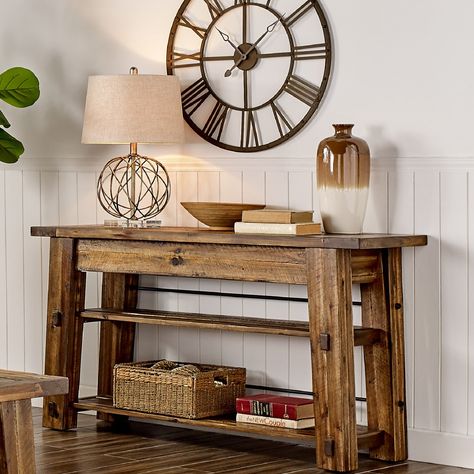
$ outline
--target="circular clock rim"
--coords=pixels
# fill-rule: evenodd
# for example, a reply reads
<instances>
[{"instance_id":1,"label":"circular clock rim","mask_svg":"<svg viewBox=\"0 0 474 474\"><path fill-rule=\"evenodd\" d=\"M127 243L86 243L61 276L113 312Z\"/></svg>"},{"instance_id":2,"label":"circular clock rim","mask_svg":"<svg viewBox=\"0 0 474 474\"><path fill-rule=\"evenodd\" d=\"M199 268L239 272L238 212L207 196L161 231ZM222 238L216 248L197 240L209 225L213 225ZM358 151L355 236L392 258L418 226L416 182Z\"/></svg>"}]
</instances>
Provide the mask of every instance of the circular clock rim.
<instances>
[{"instance_id":1,"label":"circular clock rim","mask_svg":"<svg viewBox=\"0 0 474 474\"><path fill-rule=\"evenodd\" d=\"M256 146L242 147L221 142L204 133L200 127L196 125L189 115L183 110L183 116L185 120L195 133L208 142L220 148L235 152L251 153L268 150L289 140L302 130L310 120L315 116L324 97L330 78L332 68L333 56L333 48L331 35L328 21L319 0L312 0L312 6L316 12L323 31L326 54L323 77L320 83L318 96L302 119L296 124L294 128L277 139L267 143ZM172 66L173 58L173 46L181 15L193 0L184 0L181 5L176 14L172 24L168 40L166 65L168 75L174 75ZM234 108L217 96L208 82L200 64L201 76L206 83L213 96L221 103ZM279 13L264 4L256 3L251 0L245 5L262 7L270 11L274 14ZM219 17L231 10L241 8L243 4L237 4L224 9L222 13ZM218 18L211 20L207 28L206 35L218 19ZM283 23L286 33L292 37L288 27ZM294 57L291 56L292 63L290 67L290 73L294 66ZM201 40L201 49L207 38ZM283 88L276 94L276 96L280 95Z\"/></svg>"}]
</instances>

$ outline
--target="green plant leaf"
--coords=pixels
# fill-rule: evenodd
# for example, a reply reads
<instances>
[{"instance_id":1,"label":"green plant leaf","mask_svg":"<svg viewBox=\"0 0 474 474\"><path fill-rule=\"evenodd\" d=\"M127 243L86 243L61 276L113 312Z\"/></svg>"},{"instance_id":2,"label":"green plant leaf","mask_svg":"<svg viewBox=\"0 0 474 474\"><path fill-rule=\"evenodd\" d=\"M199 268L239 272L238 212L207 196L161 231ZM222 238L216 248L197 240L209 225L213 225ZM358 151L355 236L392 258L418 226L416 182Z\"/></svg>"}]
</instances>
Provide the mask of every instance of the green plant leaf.
<instances>
[{"instance_id":1,"label":"green plant leaf","mask_svg":"<svg viewBox=\"0 0 474 474\"><path fill-rule=\"evenodd\" d=\"M0 161L7 163L13 163L17 162L20 155L24 152L24 148L22 143L2 129L0 129Z\"/></svg>"},{"instance_id":2,"label":"green plant leaf","mask_svg":"<svg viewBox=\"0 0 474 474\"><path fill-rule=\"evenodd\" d=\"M10 127L10 124L5 116L0 109L0 125L6 128Z\"/></svg>"},{"instance_id":3,"label":"green plant leaf","mask_svg":"<svg viewBox=\"0 0 474 474\"><path fill-rule=\"evenodd\" d=\"M33 72L28 69L20 67L14 67L0 74L0 99L2 99L9 104L16 107L27 107L36 102L40 94L38 79Z\"/></svg>"}]
</instances>

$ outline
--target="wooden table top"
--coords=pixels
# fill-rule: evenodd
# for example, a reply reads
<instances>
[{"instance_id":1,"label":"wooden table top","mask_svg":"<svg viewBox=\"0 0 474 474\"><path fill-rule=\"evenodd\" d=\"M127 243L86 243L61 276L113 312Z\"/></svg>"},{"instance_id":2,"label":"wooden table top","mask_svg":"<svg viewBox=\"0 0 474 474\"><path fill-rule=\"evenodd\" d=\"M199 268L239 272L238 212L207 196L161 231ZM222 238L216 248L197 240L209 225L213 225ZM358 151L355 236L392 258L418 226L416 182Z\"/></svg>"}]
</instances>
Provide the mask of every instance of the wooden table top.
<instances>
[{"instance_id":1,"label":"wooden table top","mask_svg":"<svg viewBox=\"0 0 474 474\"><path fill-rule=\"evenodd\" d=\"M182 227L137 228L108 227L100 225L76 225L74 226L36 226L31 228L31 236L66 238L114 240L148 241L211 244L234 245L270 246L281 247L367 249L422 246L427 244L427 235L365 234L324 234L304 236L260 234L237 234L232 231L216 231L212 230Z\"/></svg>"},{"instance_id":2,"label":"wooden table top","mask_svg":"<svg viewBox=\"0 0 474 474\"><path fill-rule=\"evenodd\" d=\"M44 375L40 375L32 373L20 372L5 370L0 370L0 402L27 399L52 395L63 394L68 393L68 378L66 377Z\"/></svg>"}]
</instances>

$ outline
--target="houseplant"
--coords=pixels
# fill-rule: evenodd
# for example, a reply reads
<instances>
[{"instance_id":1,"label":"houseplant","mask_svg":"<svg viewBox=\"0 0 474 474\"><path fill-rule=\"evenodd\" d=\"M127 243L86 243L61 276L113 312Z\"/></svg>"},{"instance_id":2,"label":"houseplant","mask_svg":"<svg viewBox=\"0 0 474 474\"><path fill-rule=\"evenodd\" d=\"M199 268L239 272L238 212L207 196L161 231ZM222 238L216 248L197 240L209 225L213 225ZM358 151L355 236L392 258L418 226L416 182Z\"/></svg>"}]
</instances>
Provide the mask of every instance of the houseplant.
<instances>
[{"instance_id":1,"label":"houseplant","mask_svg":"<svg viewBox=\"0 0 474 474\"><path fill-rule=\"evenodd\" d=\"M0 99L13 106L21 108L30 106L36 102L40 94L38 79L33 72L28 69L20 67L15 67L7 70L0 74ZM24 151L23 144L4 129L11 125L0 109L0 161L6 163L14 163Z\"/></svg>"}]
</instances>

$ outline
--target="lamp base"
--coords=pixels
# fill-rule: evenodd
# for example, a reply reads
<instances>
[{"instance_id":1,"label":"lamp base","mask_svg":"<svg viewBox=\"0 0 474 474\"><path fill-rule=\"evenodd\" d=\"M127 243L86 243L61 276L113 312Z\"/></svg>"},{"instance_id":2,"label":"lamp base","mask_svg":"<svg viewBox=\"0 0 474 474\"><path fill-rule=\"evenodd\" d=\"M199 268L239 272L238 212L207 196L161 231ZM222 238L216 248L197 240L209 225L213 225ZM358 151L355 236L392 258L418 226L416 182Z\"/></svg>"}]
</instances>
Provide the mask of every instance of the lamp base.
<instances>
[{"instance_id":1,"label":"lamp base","mask_svg":"<svg viewBox=\"0 0 474 474\"><path fill-rule=\"evenodd\" d=\"M107 213L115 217L125 219L129 221L140 221L151 219L159 214L165 207L169 200L171 189L169 176L165 168L158 160L136 154L130 154L126 156L113 158L105 165L99 177L97 187L97 194L100 203Z\"/></svg>"},{"instance_id":2,"label":"lamp base","mask_svg":"<svg viewBox=\"0 0 474 474\"><path fill-rule=\"evenodd\" d=\"M138 220L116 219L104 219L104 226L107 227L135 228L161 228L162 220Z\"/></svg>"}]
</instances>

